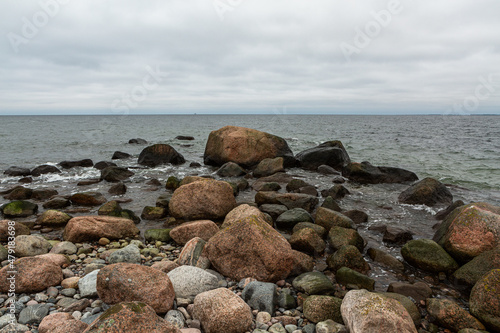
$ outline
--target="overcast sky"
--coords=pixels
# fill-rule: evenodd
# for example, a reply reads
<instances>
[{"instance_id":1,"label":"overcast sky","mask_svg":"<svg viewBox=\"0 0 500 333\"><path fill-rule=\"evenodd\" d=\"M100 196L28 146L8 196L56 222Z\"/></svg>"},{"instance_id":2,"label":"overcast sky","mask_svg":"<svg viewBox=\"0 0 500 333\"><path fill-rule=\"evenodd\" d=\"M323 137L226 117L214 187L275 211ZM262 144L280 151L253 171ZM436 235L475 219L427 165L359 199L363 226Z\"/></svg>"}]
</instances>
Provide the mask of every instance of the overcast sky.
<instances>
[{"instance_id":1,"label":"overcast sky","mask_svg":"<svg viewBox=\"0 0 500 333\"><path fill-rule=\"evenodd\" d=\"M0 0L0 114L95 113L332 113L350 114L421 113L455 114L500 113L500 0L445 0L423 1L409 0L371 1L240 0L108 1L42 0L38 1Z\"/></svg>"}]
</instances>

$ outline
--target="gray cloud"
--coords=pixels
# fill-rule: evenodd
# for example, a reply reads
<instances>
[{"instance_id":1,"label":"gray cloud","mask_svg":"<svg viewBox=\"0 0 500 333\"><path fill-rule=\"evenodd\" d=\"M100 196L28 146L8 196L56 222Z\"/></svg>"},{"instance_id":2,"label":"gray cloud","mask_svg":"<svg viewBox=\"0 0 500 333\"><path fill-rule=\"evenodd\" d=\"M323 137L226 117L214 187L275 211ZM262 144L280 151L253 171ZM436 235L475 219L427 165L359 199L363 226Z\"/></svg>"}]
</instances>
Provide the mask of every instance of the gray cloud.
<instances>
[{"instance_id":1,"label":"gray cloud","mask_svg":"<svg viewBox=\"0 0 500 333\"><path fill-rule=\"evenodd\" d=\"M149 113L232 113L245 112L268 113L279 106L293 113L499 113L500 97L500 2L492 0L443 0L424 3L412 0L371 1L367 3L351 2L280 0L270 2L261 0L123 1L86 1L54 0L28 1L5 0L0 3L0 30L3 36L0 42L0 114L63 112L72 113L108 113L112 112ZM148 68L159 68L163 76L154 89L144 89L143 82L149 76ZM27 22L34 25L35 32L26 29ZM221 18L214 5L225 10ZM486 83L494 76L493 88ZM346 55L345 47L356 52ZM390 15L391 3L397 10ZM12 40L18 43L16 53ZM363 31L364 38L356 31Z\"/></svg>"}]
</instances>

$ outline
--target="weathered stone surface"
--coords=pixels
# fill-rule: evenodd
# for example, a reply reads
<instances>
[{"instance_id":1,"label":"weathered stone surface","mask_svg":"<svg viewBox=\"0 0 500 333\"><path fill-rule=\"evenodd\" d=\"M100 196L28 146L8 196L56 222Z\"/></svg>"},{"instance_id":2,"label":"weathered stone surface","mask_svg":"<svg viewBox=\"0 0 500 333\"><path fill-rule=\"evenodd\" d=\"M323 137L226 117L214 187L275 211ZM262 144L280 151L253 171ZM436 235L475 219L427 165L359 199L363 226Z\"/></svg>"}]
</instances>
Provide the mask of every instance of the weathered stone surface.
<instances>
[{"instance_id":1,"label":"weathered stone surface","mask_svg":"<svg viewBox=\"0 0 500 333\"><path fill-rule=\"evenodd\" d=\"M120 182L118 183L113 185L108 189L108 193L109 193L113 195L124 195L127 191L127 187L124 183Z\"/></svg>"},{"instance_id":2,"label":"weathered stone surface","mask_svg":"<svg viewBox=\"0 0 500 333\"><path fill-rule=\"evenodd\" d=\"M342 170L342 175L353 181L363 184L393 183L400 183L418 180L417 175L413 172L398 168L390 167L380 167L374 166L367 161L359 163L355 162L348 165Z\"/></svg>"},{"instance_id":3,"label":"weathered stone surface","mask_svg":"<svg viewBox=\"0 0 500 333\"><path fill-rule=\"evenodd\" d=\"M293 264L293 268L289 275L290 276L297 276L303 273L310 272L314 269L314 261L312 257L302 252L294 250L292 250L293 259L294 263Z\"/></svg>"},{"instance_id":4,"label":"weathered stone surface","mask_svg":"<svg viewBox=\"0 0 500 333\"><path fill-rule=\"evenodd\" d=\"M305 301L303 305L303 309L304 315L307 319L315 323L323 321L330 319L334 321L340 323L344 323L340 311L342 300L336 297L330 296L326 296L314 295L308 297Z\"/></svg>"},{"instance_id":5,"label":"weathered stone surface","mask_svg":"<svg viewBox=\"0 0 500 333\"><path fill-rule=\"evenodd\" d=\"M180 267L178 263L168 260L161 260L163 261L156 262L151 266L152 268L157 269L165 273L167 273L178 267Z\"/></svg>"},{"instance_id":6,"label":"weathered stone surface","mask_svg":"<svg viewBox=\"0 0 500 333\"><path fill-rule=\"evenodd\" d=\"M480 279L472 289L469 302L471 314L480 320L489 329L496 332L500 331L500 269L494 269Z\"/></svg>"},{"instance_id":7,"label":"weathered stone surface","mask_svg":"<svg viewBox=\"0 0 500 333\"><path fill-rule=\"evenodd\" d=\"M75 205L88 206L97 206L101 205L107 201L106 199L101 193L97 192L83 192L81 193L77 193L71 196L70 198L71 202Z\"/></svg>"},{"instance_id":8,"label":"weathered stone surface","mask_svg":"<svg viewBox=\"0 0 500 333\"><path fill-rule=\"evenodd\" d=\"M37 177L43 174L52 173L61 173L61 172L57 167L50 165L40 165L32 170L31 173L32 176Z\"/></svg>"},{"instance_id":9,"label":"weathered stone surface","mask_svg":"<svg viewBox=\"0 0 500 333\"><path fill-rule=\"evenodd\" d=\"M100 270L97 276L97 290L99 298L104 302L108 304L114 304L122 302L137 301L143 302L149 305L158 313L165 313L172 309L175 296L174 288L167 274L155 269L145 266L127 263L119 263L106 266Z\"/></svg>"},{"instance_id":10,"label":"weathered stone surface","mask_svg":"<svg viewBox=\"0 0 500 333\"><path fill-rule=\"evenodd\" d=\"M110 182L117 182L125 180L129 178L135 174L131 171L126 168L119 167L115 166L110 166L101 170L100 180L104 180Z\"/></svg>"},{"instance_id":11,"label":"weathered stone surface","mask_svg":"<svg viewBox=\"0 0 500 333\"><path fill-rule=\"evenodd\" d=\"M367 251L368 254L373 261L380 264L385 267L390 269L394 271L400 272L404 271L404 267L403 263L385 251L374 248L369 248Z\"/></svg>"},{"instance_id":12,"label":"weathered stone surface","mask_svg":"<svg viewBox=\"0 0 500 333\"><path fill-rule=\"evenodd\" d=\"M488 251L482 253L461 267L452 274L457 283L464 284L468 287L473 287L479 279L493 269L500 269L500 246L497 246L494 250Z\"/></svg>"},{"instance_id":13,"label":"weathered stone surface","mask_svg":"<svg viewBox=\"0 0 500 333\"><path fill-rule=\"evenodd\" d=\"M294 288L302 292L304 292L310 295L332 295L335 291L334 287L332 283L323 273L319 272L308 272L300 275L293 280L292 284Z\"/></svg>"},{"instance_id":14,"label":"weathered stone surface","mask_svg":"<svg viewBox=\"0 0 500 333\"><path fill-rule=\"evenodd\" d=\"M80 333L84 331L88 326L87 324L79 320L76 320L71 314L59 312L60 313L54 313L43 318L38 328L39 333Z\"/></svg>"},{"instance_id":15,"label":"weathered stone surface","mask_svg":"<svg viewBox=\"0 0 500 333\"><path fill-rule=\"evenodd\" d=\"M445 299L429 298L427 301L427 310L430 315L436 319L437 324L453 331L458 331L465 328L471 328L481 330L485 329L484 325L453 301Z\"/></svg>"},{"instance_id":16,"label":"weathered stone surface","mask_svg":"<svg viewBox=\"0 0 500 333\"><path fill-rule=\"evenodd\" d=\"M49 260L36 257L27 257L18 259L14 263L14 269L7 265L0 270L0 292L7 293L9 289L10 284L7 278L12 275L8 272L13 270L17 271L15 283L16 285L16 293L33 293L42 291L52 286L58 286L63 279L63 276L61 268Z\"/></svg>"},{"instance_id":17,"label":"weathered stone surface","mask_svg":"<svg viewBox=\"0 0 500 333\"><path fill-rule=\"evenodd\" d=\"M296 224L292 230L294 234L295 233L297 232L301 229L308 228L313 229L322 239L325 235L326 237L326 232L325 228L321 226L314 223L308 222L302 222L297 224Z\"/></svg>"},{"instance_id":18,"label":"weathered stone surface","mask_svg":"<svg viewBox=\"0 0 500 333\"><path fill-rule=\"evenodd\" d=\"M159 165L164 164L170 163L174 165L177 165L185 163L184 157L179 153L171 146L166 144L157 144L144 148L141 152L138 159L138 164L145 165L150 167L154 167Z\"/></svg>"},{"instance_id":19,"label":"weathered stone surface","mask_svg":"<svg viewBox=\"0 0 500 333\"><path fill-rule=\"evenodd\" d=\"M316 231L310 228L303 228L293 233L293 234L289 241L293 249L309 253L316 254L323 253L326 247L325 241L318 235Z\"/></svg>"},{"instance_id":20,"label":"weathered stone surface","mask_svg":"<svg viewBox=\"0 0 500 333\"><path fill-rule=\"evenodd\" d=\"M385 292L381 292L380 295L397 300L399 302L403 305L410 315L416 327L420 324L421 320L421 314L419 310L413 301L408 297L397 293Z\"/></svg>"},{"instance_id":21,"label":"weathered stone surface","mask_svg":"<svg viewBox=\"0 0 500 333\"><path fill-rule=\"evenodd\" d=\"M38 210L38 205L35 204L29 201L17 200L18 201L13 201L5 205L1 206L1 210L3 214L6 218L14 218L27 217L36 214Z\"/></svg>"},{"instance_id":22,"label":"weathered stone surface","mask_svg":"<svg viewBox=\"0 0 500 333\"><path fill-rule=\"evenodd\" d=\"M315 170L322 165L327 165L337 170L341 170L351 161L341 141L335 140L337 141L329 141L321 144L316 147L310 148L299 153L298 153L296 157L302 168L311 170Z\"/></svg>"},{"instance_id":23,"label":"weathered stone surface","mask_svg":"<svg viewBox=\"0 0 500 333\"><path fill-rule=\"evenodd\" d=\"M181 252L178 259L178 263L181 265L188 265L197 267L205 269L210 266L210 260L208 259L206 251L205 252L206 241L198 237L195 237L186 243Z\"/></svg>"},{"instance_id":24,"label":"weathered stone surface","mask_svg":"<svg viewBox=\"0 0 500 333\"><path fill-rule=\"evenodd\" d=\"M327 264L330 269L334 272L343 267L347 267L359 272L365 274L370 270L370 266L365 260L359 249L352 245L344 245L331 255L327 257Z\"/></svg>"},{"instance_id":25,"label":"weathered stone surface","mask_svg":"<svg viewBox=\"0 0 500 333\"><path fill-rule=\"evenodd\" d=\"M47 210L43 213L37 219L37 223L38 223L44 226L55 227L62 227L66 225L68 221L73 217L70 215L60 211L56 210Z\"/></svg>"},{"instance_id":26,"label":"weathered stone surface","mask_svg":"<svg viewBox=\"0 0 500 333\"><path fill-rule=\"evenodd\" d=\"M289 209L298 208L302 208L311 213L317 205L319 201L317 197L305 194L299 193L280 193L269 191L261 191L255 194L255 201L258 205L271 204L280 204L285 206Z\"/></svg>"},{"instance_id":27,"label":"weathered stone surface","mask_svg":"<svg viewBox=\"0 0 500 333\"><path fill-rule=\"evenodd\" d=\"M30 324L39 324L44 317L48 315L50 306L46 304L37 304L33 305L30 305L24 308L20 313L18 322L23 325Z\"/></svg>"},{"instance_id":28,"label":"weathered stone surface","mask_svg":"<svg viewBox=\"0 0 500 333\"><path fill-rule=\"evenodd\" d=\"M170 231L170 235L175 242L182 245L186 244L190 240L195 237L199 237L206 241L207 241L219 231L219 227L212 221L208 220L201 220L199 221L188 222L174 228Z\"/></svg>"},{"instance_id":29,"label":"weathered stone surface","mask_svg":"<svg viewBox=\"0 0 500 333\"><path fill-rule=\"evenodd\" d=\"M5 220L1 220L0 223L0 240L1 242L5 242L7 241L9 236L11 236L9 233L9 226L13 226L14 230L14 236L27 235L31 234L30 233L30 228L25 225L21 223L13 221Z\"/></svg>"},{"instance_id":30,"label":"weathered stone surface","mask_svg":"<svg viewBox=\"0 0 500 333\"><path fill-rule=\"evenodd\" d=\"M243 204L238 206L229 212L226 216L223 223L220 228L221 230L229 227L233 225L240 220L246 217L254 215L265 221L272 226L274 221L269 221L268 217L260 210L256 207L251 206L247 204Z\"/></svg>"},{"instance_id":31,"label":"weathered stone surface","mask_svg":"<svg viewBox=\"0 0 500 333\"><path fill-rule=\"evenodd\" d=\"M370 291L374 290L375 281L367 276L347 267L343 267L338 269L335 277L337 282L345 286L351 285L361 289L371 290Z\"/></svg>"},{"instance_id":32,"label":"weathered stone surface","mask_svg":"<svg viewBox=\"0 0 500 333\"><path fill-rule=\"evenodd\" d=\"M362 252L364 248L364 240L361 236L357 231L353 229L336 226L332 226L329 231L328 238L330 246L333 250L337 250L346 245L352 245L356 247Z\"/></svg>"},{"instance_id":33,"label":"weathered stone surface","mask_svg":"<svg viewBox=\"0 0 500 333\"><path fill-rule=\"evenodd\" d=\"M336 200L339 200L343 198L350 193L343 185L339 184L336 184L326 190L321 191L321 195L324 197L331 197Z\"/></svg>"},{"instance_id":34,"label":"weathered stone surface","mask_svg":"<svg viewBox=\"0 0 500 333\"><path fill-rule=\"evenodd\" d=\"M97 295L97 276L100 270L94 270L78 280L78 286L79 292L81 297L96 297Z\"/></svg>"},{"instance_id":35,"label":"weathered stone surface","mask_svg":"<svg viewBox=\"0 0 500 333\"><path fill-rule=\"evenodd\" d=\"M218 288L218 280L216 276L200 268L191 266L181 266L174 269L168 273L169 278L173 285L176 298L188 299L192 302L196 296L201 293Z\"/></svg>"},{"instance_id":36,"label":"weathered stone surface","mask_svg":"<svg viewBox=\"0 0 500 333\"><path fill-rule=\"evenodd\" d=\"M252 277L260 281L269 282L274 282L286 278L293 268L294 261L291 247L286 239L259 217L255 215L251 215L240 220L228 228L222 230L212 237L207 244L205 250L213 266L222 274L237 280L248 277Z\"/></svg>"},{"instance_id":37,"label":"weathered stone surface","mask_svg":"<svg viewBox=\"0 0 500 333\"><path fill-rule=\"evenodd\" d=\"M221 177L237 177L242 176L246 174L246 171L236 163L232 162L228 162L223 165L220 168L217 172L217 174Z\"/></svg>"},{"instance_id":38,"label":"weathered stone surface","mask_svg":"<svg viewBox=\"0 0 500 333\"><path fill-rule=\"evenodd\" d=\"M480 202L459 207L447 216L436 232L434 239L439 244L451 255L457 260L461 262L466 262L482 253L493 249L500 244L500 207Z\"/></svg>"},{"instance_id":39,"label":"weathered stone surface","mask_svg":"<svg viewBox=\"0 0 500 333\"><path fill-rule=\"evenodd\" d=\"M17 186L10 190L8 194L4 196L5 199L14 201L15 200L24 200L31 199L33 194L33 190L22 186Z\"/></svg>"},{"instance_id":40,"label":"weathered stone surface","mask_svg":"<svg viewBox=\"0 0 500 333\"><path fill-rule=\"evenodd\" d=\"M278 297L277 288L276 284L256 281L252 281L246 285L242 293L241 297L252 309L260 311L264 311L274 316L274 310L277 304Z\"/></svg>"},{"instance_id":41,"label":"weathered stone surface","mask_svg":"<svg viewBox=\"0 0 500 333\"><path fill-rule=\"evenodd\" d=\"M451 273L459 267L455 260L437 243L428 239L419 239L410 241L403 246L401 250L401 254L406 261L412 265L425 271L437 273L442 272Z\"/></svg>"},{"instance_id":42,"label":"weathered stone surface","mask_svg":"<svg viewBox=\"0 0 500 333\"><path fill-rule=\"evenodd\" d=\"M346 228L353 228L354 224L352 220L346 216L336 211L326 208L322 207L318 207L316 211L315 219L315 223L325 228L328 233L332 227L335 226Z\"/></svg>"},{"instance_id":43,"label":"weathered stone surface","mask_svg":"<svg viewBox=\"0 0 500 333\"><path fill-rule=\"evenodd\" d=\"M154 242L158 241L165 242L169 242L171 239L170 233L172 229L149 229L145 231L144 236L146 241L149 242Z\"/></svg>"},{"instance_id":44,"label":"weathered stone surface","mask_svg":"<svg viewBox=\"0 0 500 333\"><path fill-rule=\"evenodd\" d=\"M123 239L127 237L135 237L139 232L133 221L129 219L106 216L79 216L71 219L66 226L63 235L64 239L73 243L77 242L96 241L103 237L110 239Z\"/></svg>"},{"instance_id":45,"label":"weathered stone surface","mask_svg":"<svg viewBox=\"0 0 500 333\"><path fill-rule=\"evenodd\" d=\"M150 333L154 332L163 333L182 333L179 329L170 323L158 316L153 308L145 303L136 301L124 302L114 305L105 312L86 329L83 333L99 333L103 332L112 333L132 332L141 333Z\"/></svg>"},{"instance_id":46,"label":"weathered stone surface","mask_svg":"<svg viewBox=\"0 0 500 333\"><path fill-rule=\"evenodd\" d=\"M204 154L204 163L211 165L221 165L230 161L234 162L244 167L249 167L257 164L266 158L285 157L285 164L289 164L289 160L295 161L293 154L285 140L277 136L256 130L247 128L231 126L226 126L218 130L211 132L208 138Z\"/></svg>"},{"instance_id":47,"label":"weathered stone surface","mask_svg":"<svg viewBox=\"0 0 500 333\"><path fill-rule=\"evenodd\" d=\"M253 317L250 307L240 298L226 288L221 288L209 291L197 295L194 301L193 317L199 320L205 333L238 333L245 332L251 329Z\"/></svg>"},{"instance_id":48,"label":"weathered stone surface","mask_svg":"<svg viewBox=\"0 0 500 333\"><path fill-rule=\"evenodd\" d=\"M389 285L387 292L392 292L407 296L413 298L416 302L420 302L432 296L432 289L426 284L422 282L417 282L413 284L402 282L394 282Z\"/></svg>"},{"instance_id":49,"label":"weathered stone surface","mask_svg":"<svg viewBox=\"0 0 500 333\"><path fill-rule=\"evenodd\" d=\"M169 210L172 216L178 218L183 218L187 220L214 219L219 219L225 217L236 205L232 187L226 182L210 180L198 181L181 186L175 190L169 203Z\"/></svg>"},{"instance_id":50,"label":"weathered stone surface","mask_svg":"<svg viewBox=\"0 0 500 333\"><path fill-rule=\"evenodd\" d=\"M342 317L346 326L348 327L351 333L374 333L383 332L418 333L411 317L401 303L393 299L387 298L380 295L363 290L352 290L346 294L342 302L341 309Z\"/></svg>"},{"instance_id":51,"label":"weathered stone surface","mask_svg":"<svg viewBox=\"0 0 500 333\"><path fill-rule=\"evenodd\" d=\"M48 253L51 247L52 247L50 243L40 235L23 235L15 237L15 255L18 257L29 257L38 255Z\"/></svg>"},{"instance_id":52,"label":"weathered stone surface","mask_svg":"<svg viewBox=\"0 0 500 333\"><path fill-rule=\"evenodd\" d=\"M433 206L437 204L451 204L453 200L453 196L446 186L440 182L432 178L426 178L412 185L401 193L398 198L399 202L409 204L423 204L429 206Z\"/></svg>"},{"instance_id":53,"label":"weathered stone surface","mask_svg":"<svg viewBox=\"0 0 500 333\"><path fill-rule=\"evenodd\" d=\"M304 209L300 208L294 208L289 210L288 210L281 214L276 220L276 225L280 228L288 229L292 229L297 223L302 222L313 222L313 219L309 212Z\"/></svg>"},{"instance_id":54,"label":"weathered stone surface","mask_svg":"<svg viewBox=\"0 0 500 333\"><path fill-rule=\"evenodd\" d=\"M126 263L141 264L141 254L139 248L134 244L130 244L125 247L121 249L115 251L108 257L108 261L110 264L121 263Z\"/></svg>"},{"instance_id":55,"label":"weathered stone surface","mask_svg":"<svg viewBox=\"0 0 500 333\"><path fill-rule=\"evenodd\" d=\"M278 157L274 158L268 158L264 159L261 161L259 163L253 171L253 176L258 178L272 175L278 172L283 172L284 170L284 161L283 157Z\"/></svg>"}]
</instances>

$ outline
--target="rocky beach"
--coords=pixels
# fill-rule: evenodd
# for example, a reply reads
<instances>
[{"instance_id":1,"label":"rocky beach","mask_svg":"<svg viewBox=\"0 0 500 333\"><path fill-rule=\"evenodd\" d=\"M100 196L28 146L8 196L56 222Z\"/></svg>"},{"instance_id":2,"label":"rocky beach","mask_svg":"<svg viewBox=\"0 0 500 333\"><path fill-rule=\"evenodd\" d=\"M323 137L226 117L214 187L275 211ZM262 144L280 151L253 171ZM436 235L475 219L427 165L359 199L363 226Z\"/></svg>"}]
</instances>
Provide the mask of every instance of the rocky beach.
<instances>
[{"instance_id":1,"label":"rocky beach","mask_svg":"<svg viewBox=\"0 0 500 333\"><path fill-rule=\"evenodd\" d=\"M202 138L205 148L202 161L186 158L182 149L191 149L196 138L189 133L175 138L179 145L151 142L138 138L129 139L129 152L117 151L106 160L84 159L30 166L11 166L2 171L9 181L1 184L0 259L0 332L76 333L87 332L283 333L384 332L500 332L500 208L497 203L463 199L464 189L399 167L354 160L342 142L329 139L294 154L287 139L263 131L227 125ZM55 176L64 178L64 188L42 180Z\"/></svg>"}]
</instances>

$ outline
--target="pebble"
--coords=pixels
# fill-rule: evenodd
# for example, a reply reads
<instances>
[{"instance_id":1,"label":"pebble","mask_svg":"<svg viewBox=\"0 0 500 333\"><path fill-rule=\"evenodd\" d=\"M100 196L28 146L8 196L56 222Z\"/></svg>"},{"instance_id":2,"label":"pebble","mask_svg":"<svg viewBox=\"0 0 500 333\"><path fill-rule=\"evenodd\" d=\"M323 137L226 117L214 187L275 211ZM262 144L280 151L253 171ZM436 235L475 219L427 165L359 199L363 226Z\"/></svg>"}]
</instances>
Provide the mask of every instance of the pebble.
<instances>
[{"instance_id":1,"label":"pebble","mask_svg":"<svg viewBox=\"0 0 500 333\"><path fill-rule=\"evenodd\" d=\"M49 298L55 298L59 293L58 289L54 287L49 287L47 290L47 294Z\"/></svg>"}]
</instances>

